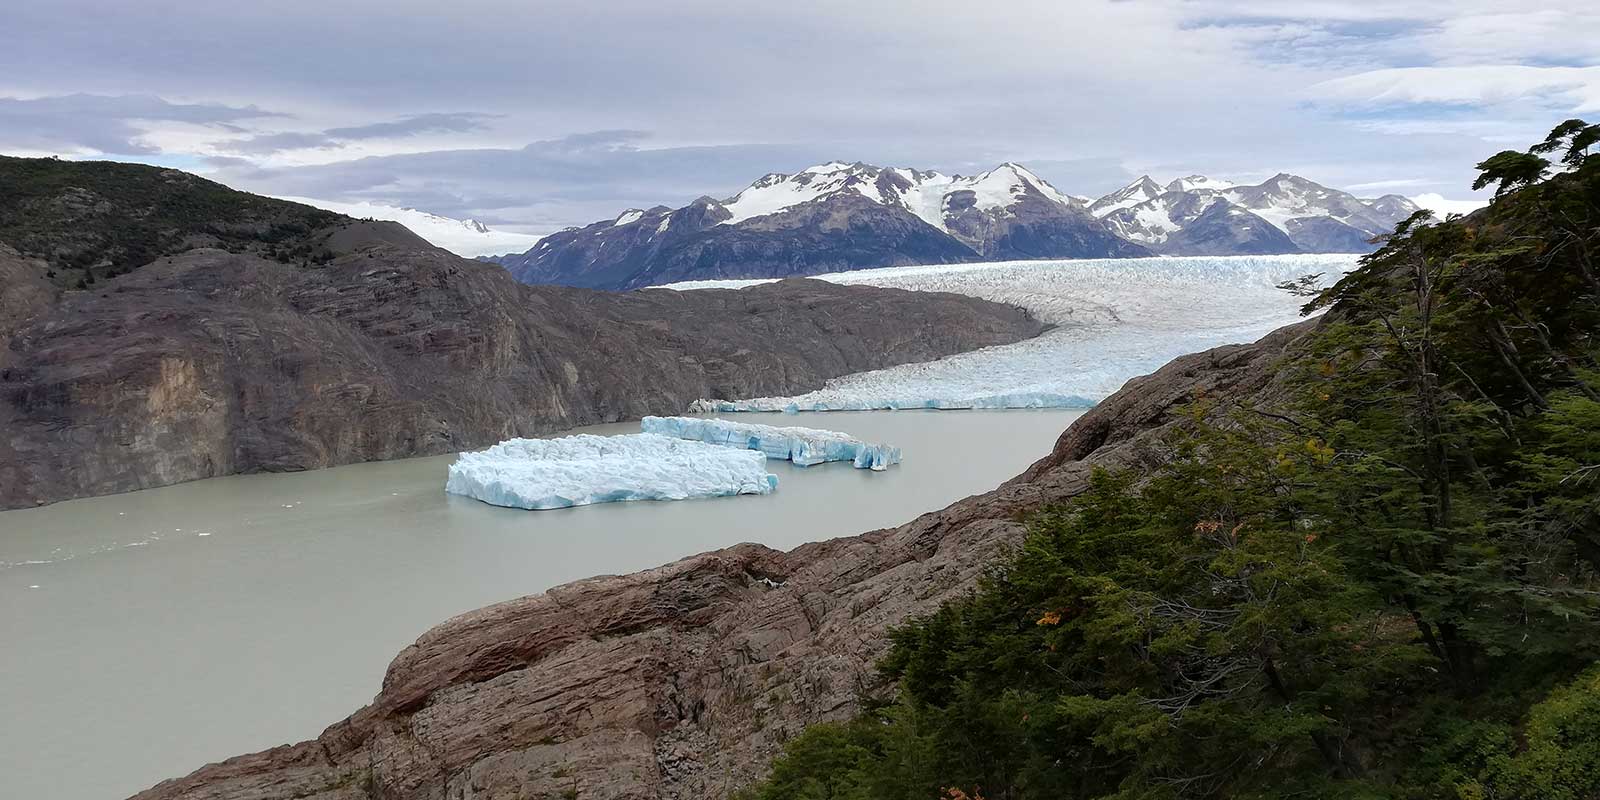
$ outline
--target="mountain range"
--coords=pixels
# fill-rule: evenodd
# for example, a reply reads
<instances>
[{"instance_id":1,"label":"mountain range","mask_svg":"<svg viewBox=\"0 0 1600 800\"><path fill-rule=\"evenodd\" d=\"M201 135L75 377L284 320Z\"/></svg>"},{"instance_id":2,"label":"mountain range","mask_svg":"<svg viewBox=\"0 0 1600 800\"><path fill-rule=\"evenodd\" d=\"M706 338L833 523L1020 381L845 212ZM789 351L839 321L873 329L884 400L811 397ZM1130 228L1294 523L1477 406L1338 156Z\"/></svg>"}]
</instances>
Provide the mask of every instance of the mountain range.
<instances>
[{"instance_id":1,"label":"mountain range","mask_svg":"<svg viewBox=\"0 0 1600 800\"><path fill-rule=\"evenodd\" d=\"M1418 209L1409 199L1391 194L1370 201L1285 173L1253 186L1193 175L1162 185L1147 176L1096 200L1064 193L1022 165L1010 162L974 176L831 161L793 174L771 173L724 201L704 196L681 208L629 209L610 219L549 235L524 253L485 258L502 265L524 282L622 290L692 279L804 276L842 270L899 265L1003 260L1371 251L1370 241Z\"/></svg>"}]
</instances>

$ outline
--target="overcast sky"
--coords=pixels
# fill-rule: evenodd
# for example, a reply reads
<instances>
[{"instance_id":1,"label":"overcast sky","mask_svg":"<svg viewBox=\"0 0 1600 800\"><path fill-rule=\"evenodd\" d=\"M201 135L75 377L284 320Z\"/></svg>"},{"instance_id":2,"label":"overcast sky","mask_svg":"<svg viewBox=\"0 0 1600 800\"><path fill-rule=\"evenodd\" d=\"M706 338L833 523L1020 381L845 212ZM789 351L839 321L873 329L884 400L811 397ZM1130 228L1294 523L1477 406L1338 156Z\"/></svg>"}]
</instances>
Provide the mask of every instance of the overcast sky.
<instances>
[{"instance_id":1,"label":"overcast sky","mask_svg":"<svg viewBox=\"0 0 1600 800\"><path fill-rule=\"evenodd\" d=\"M415 207L532 234L615 215L622 207L682 204L702 194L725 197L761 175L835 159L970 173L1009 159L1024 163L1068 193L1098 195L1147 172L1162 180L1189 173L1258 180L1284 170L1367 195L1390 192L1468 197L1473 163L1502 148L1526 146L1563 118L1600 113L1600 4L1575 0L1540 2L1119 0L789 0L785 1L315 0L233 3L210 0L8 0L0 5L0 153L135 160L183 167L253 192Z\"/></svg>"}]
</instances>

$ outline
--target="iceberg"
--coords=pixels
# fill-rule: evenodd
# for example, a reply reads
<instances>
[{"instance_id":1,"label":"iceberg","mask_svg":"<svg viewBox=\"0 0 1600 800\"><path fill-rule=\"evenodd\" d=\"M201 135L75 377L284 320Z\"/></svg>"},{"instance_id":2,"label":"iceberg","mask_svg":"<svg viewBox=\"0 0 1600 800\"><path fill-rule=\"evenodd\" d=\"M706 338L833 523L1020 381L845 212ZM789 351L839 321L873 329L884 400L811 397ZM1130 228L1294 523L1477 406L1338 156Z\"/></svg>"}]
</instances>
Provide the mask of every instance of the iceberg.
<instances>
[{"instance_id":1,"label":"iceberg","mask_svg":"<svg viewBox=\"0 0 1600 800\"><path fill-rule=\"evenodd\" d=\"M648 433L614 436L576 435L554 439L511 439L482 451L462 453L449 468L446 491L495 505L523 509L549 509L628 500L679 500L689 498L771 493L777 487L777 477L766 470L764 453Z\"/></svg>"},{"instance_id":2,"label":"iceberg","mask_svg":"<svg viewBox=\"0 0 1600 800\"><path fill-rule=\"evenodd\" d=\"M645 416L640 423L644 432L724 446L759 451L768 457L788 460L800 466L809 466L825 462L850 461L855 467L881 471L901 461L900 448L888 445L869 443L843 433L802 427L783 427L690 417L667 417Z\"/></svg>"},{"instance_id":3,"label":"iceberg","mask_svg":"<svg viewBox=\"0 0 1600 800\"><path fill-rule=\"evenodd\" d=\"M831 282L957 293L1022 307L1054 328L1031 340L954 355L942 359L841 376L810 393L783 397L704 399L690 410L709 413L929 409L1088 408L1117 390L1130 378L1152 372L1178 356L1226 344L1250 342L1298 319L1301 300L1277 288L1279 283L1318 272L1328 284L1356 266L1357 254L1297 254L1272 256L1181 257L1004 262L880 268L814 276ZM741 288L770 280L701 280L661 287L683 291L705 288Z\"/></svg>"}]
</instances>

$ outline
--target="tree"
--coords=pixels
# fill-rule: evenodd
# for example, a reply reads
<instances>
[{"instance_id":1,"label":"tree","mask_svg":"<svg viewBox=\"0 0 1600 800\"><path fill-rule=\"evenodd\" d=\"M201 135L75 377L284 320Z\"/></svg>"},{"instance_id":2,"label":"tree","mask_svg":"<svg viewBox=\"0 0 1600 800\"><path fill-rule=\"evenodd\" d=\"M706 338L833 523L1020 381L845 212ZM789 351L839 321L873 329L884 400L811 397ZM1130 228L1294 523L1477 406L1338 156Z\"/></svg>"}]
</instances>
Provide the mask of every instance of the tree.
<instances>
[{"instance_id":1,"label":"tree","mask_svg":"<svg viewBox=\"0 0 1600 800\"><path fill-rule=\"evenodd\" d=\"M1475 166L1481 173L1471 186L1475 191L1496 184L1496 198L1542 180L1551 164L1547 159L1529 153L1507 150L1490 157Z\"/></svg>"},{"instance_id":2,"label":"tree","mask_svg":"<svg viewBox=\"0 0 1600 800\"><path fill-rule=\"evenodd\" d=\"M1587 157L1589 148L1600 142L1600 124L1587 124L1583 119L1569 119L1554 128L1544 141L1531 147L1530 153L1552 153L1565 148L1565 152L1561 160L1568 167L1578 167Z\"/></svg>"}]
</instances>

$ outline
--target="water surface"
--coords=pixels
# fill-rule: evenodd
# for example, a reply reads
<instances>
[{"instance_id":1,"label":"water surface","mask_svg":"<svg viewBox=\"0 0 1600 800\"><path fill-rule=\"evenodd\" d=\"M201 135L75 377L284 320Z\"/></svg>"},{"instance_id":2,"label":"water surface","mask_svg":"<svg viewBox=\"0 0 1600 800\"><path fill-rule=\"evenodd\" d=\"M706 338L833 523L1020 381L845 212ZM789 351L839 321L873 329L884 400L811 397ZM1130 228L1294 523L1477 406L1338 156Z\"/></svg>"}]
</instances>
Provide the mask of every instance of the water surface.
<instances>
[{"instance_id":1,"label":"water surface","mask_svg":"<svg viewBox=\"0 0 1600 800\"><path fill-rule=\"evenodd\" d=\"M226 477L146 491L0 514L0 796L65 800L113 800L224 757L309 738L370 700L391 657L434 624L459 613L594 574L630 572L747 540L778 548L895 525L1001 483L1046 453L1077 410L799 414L759 420L839 430L903 447L904 464L879 474L837 463L804 469L770 461L781 483L773 495L668 502L612 504L533 512L492 507L441 491L451 456L369 464L306 473ZM583 429L590 433L637 432L634 423Z\"/></svg>"}]
</instances>

